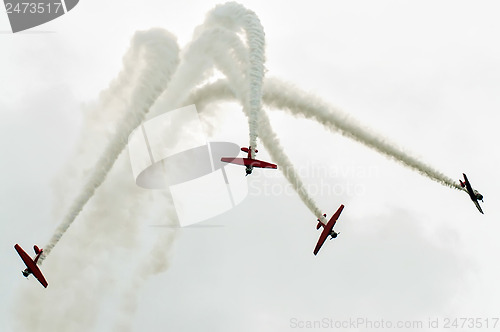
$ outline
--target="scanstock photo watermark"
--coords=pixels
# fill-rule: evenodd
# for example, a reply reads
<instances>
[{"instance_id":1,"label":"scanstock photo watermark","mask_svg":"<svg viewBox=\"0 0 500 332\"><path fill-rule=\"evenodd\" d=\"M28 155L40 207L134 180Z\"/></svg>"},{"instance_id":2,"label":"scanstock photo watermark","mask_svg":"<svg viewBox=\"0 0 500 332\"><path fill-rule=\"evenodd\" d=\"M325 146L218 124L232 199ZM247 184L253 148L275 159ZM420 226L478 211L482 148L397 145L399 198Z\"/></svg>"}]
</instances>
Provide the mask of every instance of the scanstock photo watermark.
<instances>
[{"instance_id":1,"label":"scanstock photo watermark","mask_svg":"<svg viewBox=\"0 0 500 332\"><path fill-rule=\"evenodd\" d=\"M497 317L430 317L426 319L421 319L413 320L409 319L405 320L378 318L358 317L354 317L342 319L335 319L330 317L314 320L310 320L294 317L289 319L289 327L293 329L304 330L312 329L361 330L386 330L390 329L397 330L428 330L439 329L441 330L474 331L486 329L500 329L500 319Z\"/></svg>"},{"instance_id":2,"label":"scanstock photo watermark","mask_svg":"<svg viewBox=\"0 0 500 332\"><path fill-rule=\"evenodd\" d=\"M41 0L32 1L20 0L4 0L5 10L8 16L11 28L13 33L23 31L44 24L57 18L65 14L74 8L78 4L79 0L61 0L57 1Z\"/></svg>"}]
</instances>

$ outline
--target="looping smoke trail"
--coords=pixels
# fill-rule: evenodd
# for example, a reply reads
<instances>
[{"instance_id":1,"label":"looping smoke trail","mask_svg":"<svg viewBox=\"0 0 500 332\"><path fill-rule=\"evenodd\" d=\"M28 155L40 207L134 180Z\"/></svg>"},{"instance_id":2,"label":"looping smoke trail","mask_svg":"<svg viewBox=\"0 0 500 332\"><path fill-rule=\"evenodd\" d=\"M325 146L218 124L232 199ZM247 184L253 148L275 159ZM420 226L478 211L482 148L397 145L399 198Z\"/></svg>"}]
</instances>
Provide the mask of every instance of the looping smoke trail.
<instances>
[{"instance_id":1,"label":"looping smoke trail","mask_svg":"<svg viewBox=\"0 0 500 332\"><path fill-rule=\"evenodd\" d=\"M189 92L204 80L207 79L212 72L214 65L224 71L224 63L231 62L234 58L239 62L247 62L246 50L242 48L241 41L233 32L221 27L210 27L205 30L199 30L196 37L182 52L180 64L176 69L169 83L168 87L159 97L152 106L150 116L153 117L166 111L178 108L188 96ZM241 76L241 72L232 74L236 77Z\"/></svg>"},{"instance_id":2,"label":"looping smoke trail","mask_svg":"<svg viewBox=\"0 0 500 332\"><path fill-rule=\"evenodd\" d=\"M246 46L242 43L242 39L232 30L234 27L223 24L218 20L212 21L208 20L205 24L197 28L192 42L182 51L181 60L170 81L168 87L151 107L151 116L169 109L174 109L181 105L191 91L198 84L208 77L214 67L222 71L238 88L233 91L238 96L244 105L249 96L242 88L247 81L248 76L245 71L249 62L249 52ZM166 241L171 242L172 233L166 233L158 238L151 252L144 260L140 267L131 277L132 281L128 289L123 294L123 299L120 313L114 329L121 331L129 330L135 313L137 309L137 291L142 283L151 275L164 271L168 266L168 261L165 254L164 246ZM173 202L169 203L171 208L167 215L169 221L176 220L176 213L172 208ZM168 139L172 139L172 133L168 133Z\"/></svg>"},{"instance_id":3,"label":"looping smoke trail","mask_svg":"<svg viewBox=\"0 0 500 332\"><path fill-rule=\"evenodd\" d=\"M257 15L252 11L235 2L230 2L225 4L216 6L207 16L207 24L214 24L218 23L223 24L233 31L237 31L237 28L242 28L246 34L246 42L248 46L249 62L248 70L246 74L247 78L246 83L249 85L245 87L248 102L244 102L245 113L247 113L249 118L249 132L250 146L252 146L252 157L256 157L254 151L257 146L257 142L259 118L262 106L262 86L264 78L265 44L265 34L261 23Z\"/></svg>"},{"instance_id":4,"label":"looping smoke trail","mask_svg":"<svg viewBox=\"0 0 500 332\"><path fill-rule=\"evenodd\" d=\"M61 223L44 249L43 253L38 262L40 264L48 256L97 189L103 182L112 166L126 145L128 136L143 120L151 105L166 87L173 69L177 66L179 50L175 38L164 30L158 29L138 32L134 35L130 50L124 58L124 71L117 78L122 79L134 79L135 87L130 96L124 118L115 135L103 153L88 181L79 195L75 200ZM137 71L129 70L135 66ZM117 87L122 83L116 83ZM131 73L134 77L129 77Z\"/></svg>"},{"instance_id":5,"label":"looping smoke trail","mask_svg":"<svg viewBox=\"0 0 500 332\"><path fill-rule=\"evenodd\" d=\"M303 202L316 217L324 219L320 210L307 192L303 183L281 145L280 141L278 137L271 127L269 119L266 113L262 112L260 116L259 126L260 130L260 138L263 144L270 155L272 160L279 165L279 169L295 190ZM207 106L210 101L224 99L231 99L235 97L235 90L228 84L221 87L219 94L210 89L200 88L187 99L188 104L193 103L197 105L198 111L202 112Z\"/></svg>"},{"instance_id":6,"label":"looping smoke trail","mask_svg":"<svg viewBox=\"0 0 500 332\"><path fill-rule=\"evenodd\" d=\"M245 73L247 68L254 66L245 54L252 55L252 50L248 50L233 31L223 30L225 32L223 40L226 44L223 48L224 52L211 53L214 51L208 53L214 55L215 66L218 67L231 83L229 88L231 95L239 99L243 106L243 110L249 119L249 127L254 115L251 108L245 106L248 100L245 91L247 91L247 81ZM291 162L281 146L277 136L272 129L267 115L260 110L260 114L258 126L260 137L274 162L280 164L280 169L296 191L302 200L315 216L321 217L322 213L308 194L303 183L294 168ZM185 58L190 59L189 55L193 50L197 50L196 46L205 44L204 37L208 37L211 46L214 40L212 34L215 30L220 36L221 32L213 29L214 23L209 20L205 24L197 28L196 35L199 37L190 46ZM187 91L191 91L192 84L178 84ZM173 94L169 91L166 91L165 95L169 94L179 96L177 92ZM192 63L182 61L181 67ZM169 88L176 85L171 83ZM251 82L255 79L251 77ZM186 104L186 99L182 100ZM225 25L230 27L233 25ZM263 61L262 57L259 61ZM201 110L204 108L197 108Z\"/></svg>"},{"instance_id":7,"label":"looping smoke trail","mask_svg":"<svg viewBox=\"0 0 500 332\"><path fill-rule=\"evenodd\" d=\"M303 183L288 157L285 153L275 132L273 131L266 113L262 112L259 119L260 137L264 145L270 154L273 161L278 164L285 177L291 184L301 199L314 215L322 218L322 213L307 192ZM228 62L221 68L224 74L228 77L234 77L228 80L234 84L224 84L214 83L213 85L221 87L219 92L214 94L212 89L199 88L184 101L188 104L196 104L198 111L203 111L209 102L214 100L223 99L218 97L223 96L228 99L238 97L239 80L233 74L237 71L232 64Z\"/></svg>"},{"instance_id":8,"label":"looping smoke trail","mask_svg":"<svg viewBox=\"0 0 500 332\"><path fill-rule=\"evenodd\" d=\"M429 178L451 188L462 190L460 186L452 179L406 153L400 148L386 141L380 136L361 126L353 119L343 112L329 105L315 97L276 79L268 79L264 82L263 99L264 103L268 106L289 111L292 115L299 115L316 121L322 124L330 130L337 131L395 160ZM199 108L203 108L207 103L222 99L235 99L227 81L220 80L211 84L207 84L191 94L190 101L197 104Z\"/></svg>"}]
</instances>

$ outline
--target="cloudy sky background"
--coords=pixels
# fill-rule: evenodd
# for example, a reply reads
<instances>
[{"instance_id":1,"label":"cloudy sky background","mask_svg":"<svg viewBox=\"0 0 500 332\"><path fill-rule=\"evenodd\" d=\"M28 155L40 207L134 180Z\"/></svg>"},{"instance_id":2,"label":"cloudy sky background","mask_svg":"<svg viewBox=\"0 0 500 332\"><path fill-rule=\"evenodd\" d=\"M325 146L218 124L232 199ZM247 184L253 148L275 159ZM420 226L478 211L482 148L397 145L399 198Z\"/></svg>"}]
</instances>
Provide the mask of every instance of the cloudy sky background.
<instances>
[{"instance_id":1,"label":"cloudy sky background","mask_svg":"<svg viewBox=\"0 0 500 332\"><path fill-rule=\"evenodd\" d=\"M242 2L259 16L266 34L266 76L282 78L336 106L453 179L466 172L473 185L485 195L484 216L479 214L465 193L444 187L365 147L307 120L293 118L278 110L268 110L274 128L320 208L330 216L342 202L346 206L336 229L342 233L336 240L325 244L317 258L311 253L320 233L315 230L315 218L295 194L288 194L282 174L268 170L256 171L248 178L251 195L236 208L204 223L218 227L183 229L172 235L172 229L149 226L166 222L163 194L135 190L126 151L121 155L109 178L42 267L50 286L46 291L34 281L21 279L22 264L12 246L18 242L31 254L33 244L45 245L109 137L109 129L120 110L96 107L100 91L105 89L122 68L122 58L135 31L160 26L175 35L181 48L191 40L192 33L217 2L195 1L181 3L108 1L104 3L86 0L59 19L24 33L10 34L7 15L0 15L0 54L1 197L0 329L7 332L23 329L110 330L124 324L132 330L292 331L291 319L307 320L359 318L427 321L428 317L498 317L500 268L496 262L498 225L497 199L498 127L500 60L498 9L497 2L423 1L417 3L389 1ZM220 125L210 138L246 145L248 138L246 121L236 104L216 104ZM169 268L163 272L146 278L137 271L158 239L163 240ZM270 159L264 148L258 157ZM83 112L97 114L89 120Z\"/></svg>"}]
</instances>

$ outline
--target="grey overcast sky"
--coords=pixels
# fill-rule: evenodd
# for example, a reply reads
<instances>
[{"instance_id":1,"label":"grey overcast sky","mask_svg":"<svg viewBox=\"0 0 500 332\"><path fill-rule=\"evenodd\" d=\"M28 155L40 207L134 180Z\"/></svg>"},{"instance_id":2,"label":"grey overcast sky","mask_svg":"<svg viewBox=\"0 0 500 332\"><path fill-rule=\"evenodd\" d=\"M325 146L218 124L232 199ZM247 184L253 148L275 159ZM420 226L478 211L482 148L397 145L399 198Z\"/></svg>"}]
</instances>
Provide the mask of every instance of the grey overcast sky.
<instances>
[{"instance_id":1,"label":"grey overcast sky","mask_svg":"<svg viewBox=\"0 0 500 332\"><path fill-rule=\"evenodd\" d=\"M424 331L431 320L439 320L441 331L447 318L469 317L492 321L500 316L500 269L497 262L499 225L498 192L500 81L499 2L493 1L241 1L258 15L266 33L266 77L278 77L348 113L359 122L457 181L463 171L485 198L481 216L466 194L443 186L366 147L306 119L297 119L282 111L266 108L276 132L318 206L330 216L342 202L346 206L336 227L341 236L326 243L316 258L312 252L320 232L315 230L315 218L292 191L279 171L257 170L248 178L249 196L235 208L200 225L213 226L176 230L150 226L167 222L164 194L135 188L127 151L123 152L109 176L42 267L50 286L44 290L32 277L26 282L19 271L24 268L12 245L19 242L31 256L33 244L46 245L112 134L119 111L98 106L99 95L122 70L122 59L135 32L159 26L176 36L181 49L191 40L194 28L203 23L206 14L218 1L84 1L58 19L20 34L11 34L7 14L0 14L0 144L1 148L0 253L0 331L150 331L293 331L308 323L365 319L375 322L422 322ZM236 103L210 104L219 114L208 138L248 145L247 123ZM147 263L151 248L162 258L153 269ZM259 157L269 160L269 154L262 148ZM370 330L365 324L351 330Z\"/></svg>"}]
</instances>

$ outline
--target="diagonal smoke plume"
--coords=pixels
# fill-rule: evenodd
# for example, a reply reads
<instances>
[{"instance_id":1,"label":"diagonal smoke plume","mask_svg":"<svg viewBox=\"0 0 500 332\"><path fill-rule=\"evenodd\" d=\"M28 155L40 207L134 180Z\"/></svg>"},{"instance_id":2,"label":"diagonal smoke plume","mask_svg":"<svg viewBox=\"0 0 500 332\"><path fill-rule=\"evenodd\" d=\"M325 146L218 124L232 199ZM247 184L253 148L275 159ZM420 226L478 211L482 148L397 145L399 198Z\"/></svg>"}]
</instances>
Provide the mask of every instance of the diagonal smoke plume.
<instances>
[{"instance_id":1,"label":"diagonal smoke plume","mask_svg":"<svg viewBox=\"0 0 500 332\"><path fill-rule=\"evenodd\" d=\"M165 88L171 75L172 69L177 66L178 58L178 47L176 42L165 30L154 29L146 32L137 32L133 38L130 52L124 57L125 69L118 77L118 81L113 84L112 90L123 85L123 81L134 80L134 88L128 101L124 117L114 136L103 153L88 181L79 195L72 204L67 214L44 249L39 261L39 265L48 256L64 234L105 179L109 171L127 143L128 136L143 120L151 105ZM135 66L135 71L130 69Z\"/></svg>"},{"instance_id":2,"label":"diagonal smoke plume","mask_svg":"<svg viewBox=\"0 0 500 332\"><path fill-rule=\"evenodd\" d=\"M405 152L394 144L389 142L381 136L362 126L345 113L334 107L327 104L319 99L277 79L270 79L265 81L263 95L263 100L265 104L273 108L285 110L293 115L300 116L314 120L322 124L330 130L339 132L395 160L429 178L451 188L463 190L455 181L423 162ZM223 79L211 84L206 85L193 92L190 98L190 102L196 102L199 108L203 108L208 103L220 100L233 100L234 96L229 83Z\"/></svg>"}]
</instances>

